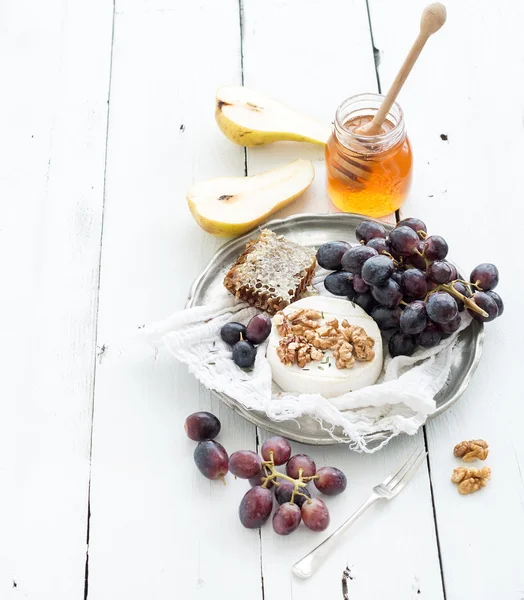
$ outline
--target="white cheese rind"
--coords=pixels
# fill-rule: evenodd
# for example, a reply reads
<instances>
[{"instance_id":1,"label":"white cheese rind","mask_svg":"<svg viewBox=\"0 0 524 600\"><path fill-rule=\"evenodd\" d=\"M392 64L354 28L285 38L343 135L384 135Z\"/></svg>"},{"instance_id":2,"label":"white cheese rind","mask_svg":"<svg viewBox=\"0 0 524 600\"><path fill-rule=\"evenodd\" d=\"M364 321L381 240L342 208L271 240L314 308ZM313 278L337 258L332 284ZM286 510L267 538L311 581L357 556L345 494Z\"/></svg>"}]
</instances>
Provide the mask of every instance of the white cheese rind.
<instances>
[{"instance_id":1,"label":"white cheese rind","mask_svg":"<svg viewBox=\"0 0 524 600\"><path fill-rule=\"evenodd\" d=\"M302 299L290 305L283 310L287 315L299 308L310 308L323 313L324 317L320 323L336 318L340 321L347 319L350 324L359 326L365 329L366 333L375 340L374 350L375 354L374 360L367 362L356 361L352 369L337 369L330 350L325 353L325 358L329 357L329 362L322 364L316 361L311 362L303 369L295 365L284 365L280 360L276 352L281 337L274 324L269 340L267 351L267 357L271 367L273 381L284 391L304 394L311 393L318 393L327 398L334 397L374 384L382 370L383 354L381 333L375 321L360 307L346 300L321 296L315 296Z\"/></svg>"}]
</instances>

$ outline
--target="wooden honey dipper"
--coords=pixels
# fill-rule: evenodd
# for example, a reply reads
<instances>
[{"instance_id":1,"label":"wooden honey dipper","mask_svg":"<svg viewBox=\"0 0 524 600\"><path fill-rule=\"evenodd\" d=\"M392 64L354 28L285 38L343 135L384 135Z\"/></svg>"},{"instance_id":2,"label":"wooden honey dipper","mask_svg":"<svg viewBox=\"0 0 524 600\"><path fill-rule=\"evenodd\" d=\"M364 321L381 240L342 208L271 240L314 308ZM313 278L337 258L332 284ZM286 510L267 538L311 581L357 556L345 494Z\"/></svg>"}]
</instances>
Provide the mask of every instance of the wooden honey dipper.
<instances>
[{"instance_id":1,"label":"wooden honey dipper","mask_svg":"<svg viewBox=\"0 0 524 600\"><path fill-rule=\"evenodd\" d=\"M438 31L444 24L446 20L446 9L444 5L440 3L434 3L427 6L422 13L419 33L386 96L371 122L362 127L356 132L360 135L375 135L379 133L382 125L413 67L430 36Z\"/></svg>"},{"instance_id":2,"label":"wooden honey dipper","mask_svg":"<svg viewBox=\"0 0 524 600\"><path fill-rule=\"evenodd\" d=\"M430 36L438 31L444 24L446 20L446 7L441 3L434 3L427 6L422 13L419 33L387 94L379 108L370 122L356 129L353 133L363 136L373 136L379 134L382 126L388 114L413 67ZM360 159L358 154L353 154L350 160L344 160L344 168L340 170L355 182L367 178L371 172L371 168Z\"/></svg>"}]
</instances>

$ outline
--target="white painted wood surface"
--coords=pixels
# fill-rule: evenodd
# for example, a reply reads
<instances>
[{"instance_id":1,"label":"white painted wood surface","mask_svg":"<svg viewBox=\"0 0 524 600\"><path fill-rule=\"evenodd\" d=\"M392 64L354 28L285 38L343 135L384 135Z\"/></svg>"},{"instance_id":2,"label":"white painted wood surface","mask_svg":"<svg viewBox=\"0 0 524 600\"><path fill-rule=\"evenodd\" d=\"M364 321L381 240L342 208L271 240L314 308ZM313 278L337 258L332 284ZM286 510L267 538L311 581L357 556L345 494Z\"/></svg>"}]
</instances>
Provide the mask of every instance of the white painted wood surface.
<instances>
[{"instance_id":1,"label":"white painted wood surface","mask_svg":"<svg viewBox=\"0 0 524 600\"><path fill-rule=\"evenodd\" d=\"M511 268L518 263L518 228L507 224L508 205L515 223L522 214L517 176L523 159L524 53L520 41L524 12L519 2L491 3L485 0L450 3L448 23L427 46L401 97L415 154L415 182L404 212L421 216L450 242L453 257L467 269L483 259L499 264L507 310L503 318L487 326L486 351L472 386L456 406L426 427L431 475L425 466L396 501L373 507L314 579L303 582L291 578L290 565L323 538L303 528L288 538L278 538L269 524L259 532L241 528L236 508L248 484L230 478L226 487L204 480L195 469L191 456L194 446L181 431L185 416L196 409L213 410L223 422L220 440L229 451L256 447L257 431L196 384L183 367L131 340L136 329L182 308L190 284L222 242L200 231L187 210L184 191L196 180L221 175L253 174L300 156L313 159L318 176L308 194L280 214L332 211L324 191L323 151L315 146L288 144L252 149L247 153L224 138L213 121L214 88L223 84L245 84L322 119L331 120L337 104L350 94L378 89L366 0L221 0L116 0L114 7L108 2L5 0L0 9L1 72L9 94L3 93L0 244L3 260L4 338L0 384L0 598L42 600L266 599L311 597L342 598L341 571L349 563L355 577L349 587L351 599L520 600L524 597L524 447L520 430L524 386L518 377L518 301L524 290ZM361 457L342 448L293 447L312 454L318 463L342 467L349 477L348 493L329 502L333 529L367 498L370 488L398 466L425 435L396 439L377 455ZM380 53L379 77L384 89L390 84L415 32L423 4L420 0L369 0L373 40ZM493 480L482 493L463 499L449 482L455 442L478 435L490 441ZM503 115L508 125L497 129ZM86 539L89 549L86 578Z\"/></svg>"},{"instance_id":2,"label":"white painted wood surface","mask_svg":"<svg viewBox=\"0 0 524 600\"><path fill-rule=\"evenodd\" d=\"M2 325L0 398L0 598L83 600L84 592L90 446L101 233L112 20L112 7L103 0L93 0L89 3L21 0L0 3L0 71L2 82L0 118L2 135L0 166L1 206L0 232Z\"/></svg>"},{"instance_id":3,"label":"white painted wood surface","mask_svg":"<svg viewBox=\"0 0 524 600\"><path fill-rule=\"evenodd\" d=\"M183 306L191 282L221 243L200 230L188 212L184 193L194 180L226 173L241 175L244 170L244 152L224 138L214 123L214 91L222 82L241 83L238 6L235 0L220 2L118 2L116 8L107 169L106 198L99 318L99 345L106 343L108 348L97 369L93 439L88 599L211 597L219 593L228 598L257 597L261 588L258 532L240 530L235 507L240 491L233 485L217 486L200 476L191 459L195 444L186 438L182 427L186 415L201 408L214 411L223 422L222 443L228 448L255 447L255 429L202 389L182 366L139 346L135 351L120 339ZM242 564L233 578L227 576L231 564Z\"/></svg>"}]
</instances>

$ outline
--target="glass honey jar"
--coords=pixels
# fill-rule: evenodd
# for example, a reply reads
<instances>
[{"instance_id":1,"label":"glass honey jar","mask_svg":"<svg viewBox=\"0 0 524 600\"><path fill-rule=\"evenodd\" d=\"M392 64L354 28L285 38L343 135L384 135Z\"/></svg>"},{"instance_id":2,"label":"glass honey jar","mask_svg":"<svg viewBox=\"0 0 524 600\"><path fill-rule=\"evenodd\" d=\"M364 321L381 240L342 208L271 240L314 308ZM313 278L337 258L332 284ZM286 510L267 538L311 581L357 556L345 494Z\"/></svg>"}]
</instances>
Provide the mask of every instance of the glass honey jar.
<instances>
[{"instance_id":1,"label":"glass honey jar","mask_svg":"<svg viewBox=\"0 0 524 600\"><path fill-rule=\"evenodd\" d=\"M358 134L359 128L370 122L384 99L382 95L369 93L350 97L339 106L336 112L333 131L325 150L328 195L335 206L344 212L351 212L374 217L381 217L395 212L402 204L410 187L412 171L412 155L410 143L407 137L403 111L397 103L393 105L379 133L373 136Z\"/></svg>"}]
</instances>

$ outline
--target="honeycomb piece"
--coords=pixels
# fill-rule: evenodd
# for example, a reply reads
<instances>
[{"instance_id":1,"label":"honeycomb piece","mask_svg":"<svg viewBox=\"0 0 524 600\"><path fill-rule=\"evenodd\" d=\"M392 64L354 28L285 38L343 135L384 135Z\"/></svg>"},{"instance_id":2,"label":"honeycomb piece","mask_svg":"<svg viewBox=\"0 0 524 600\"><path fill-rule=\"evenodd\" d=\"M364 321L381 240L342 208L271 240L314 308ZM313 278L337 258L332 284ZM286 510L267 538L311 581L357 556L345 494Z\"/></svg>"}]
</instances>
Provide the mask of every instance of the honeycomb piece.
<instances>
[{"instance_id":1,"label":"honeycomb piece","mask_svg":"<svg viewBox=\"0 0 524 600\"><path fill-rule=\"evenodd\" d=\"M225 288L239 299L270 314L274 314L296 300L300 299L313 279L316 263L315 251L290 241L282 236L278 236L272 231L264 229L256 240L252 240L227 273L224 280Z\"/></svg>"}]
</instances>

